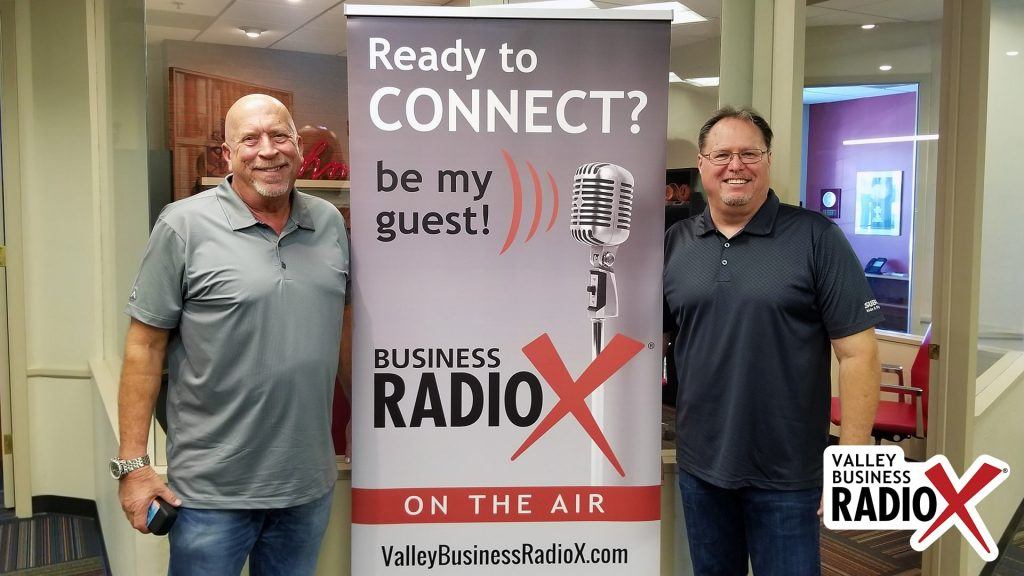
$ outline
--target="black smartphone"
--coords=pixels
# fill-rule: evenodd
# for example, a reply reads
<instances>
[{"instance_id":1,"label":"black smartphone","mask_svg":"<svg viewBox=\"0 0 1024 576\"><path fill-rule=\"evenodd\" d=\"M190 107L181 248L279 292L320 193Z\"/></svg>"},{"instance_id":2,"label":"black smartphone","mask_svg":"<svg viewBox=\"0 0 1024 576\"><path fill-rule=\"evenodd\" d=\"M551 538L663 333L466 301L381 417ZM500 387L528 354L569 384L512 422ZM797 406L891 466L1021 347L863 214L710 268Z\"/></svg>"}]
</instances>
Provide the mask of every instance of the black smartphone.
<instances>
[{"instance_id":1,"label":"black smartphone","mask_svg":"<svg viewBox=\"0 0 1024 576\"><path fill-rule=\"evenodd\" d=\"M154 499L149 508L147 518L147 527L153 535L165 535L169 532L177 517L177 509L159 497Z\"/></svg>"}]
</instances>

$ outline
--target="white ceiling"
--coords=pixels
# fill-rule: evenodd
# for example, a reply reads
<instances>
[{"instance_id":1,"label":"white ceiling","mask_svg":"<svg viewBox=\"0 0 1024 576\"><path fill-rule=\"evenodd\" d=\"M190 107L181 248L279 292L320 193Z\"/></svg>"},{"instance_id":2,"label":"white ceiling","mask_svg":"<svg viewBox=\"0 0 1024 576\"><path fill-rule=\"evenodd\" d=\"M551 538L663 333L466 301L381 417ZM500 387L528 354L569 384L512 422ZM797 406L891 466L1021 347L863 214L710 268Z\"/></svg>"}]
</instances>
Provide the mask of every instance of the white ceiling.
<instances>
[{"instance_id":1,"label":"white ceiling","mask_svg":"<svg viewBox=\"0 0 1024 576\"><path fill-rule=\"evenodd\" d=\"M890 84L888 85L866 85L844 86L812 87L803 89L803 104L816 104L888 95L911 92L917 92L918 84Z\"/></svg>"},{"instance_id":2,"label":"white ceiling","mask_svg":"<svg viewBox=\"0 0 1024 576\"><path fill-rule=\"evenodd\" d=\"M334 55L345 55L345 21L343 0L146 0L147 14L147 38L150 43L157 43L167 39L268 48ZM942 18L942 0L807 0L807 26L815 26L877 24L930 21ZM674 25L672 31L672 46L680 46L718 37L720 33L721 0L682 0L686 6L707 18L707 22ZM361 4L395 4L437 6L467 6L469 0L354 0ZM648 3L651 0L592 0L600 9ZM266 31L258 38L252 40L240 30L241 26L256 27ZM510 4L524 1L511 0Z\"/></svg>"}]
</instances>

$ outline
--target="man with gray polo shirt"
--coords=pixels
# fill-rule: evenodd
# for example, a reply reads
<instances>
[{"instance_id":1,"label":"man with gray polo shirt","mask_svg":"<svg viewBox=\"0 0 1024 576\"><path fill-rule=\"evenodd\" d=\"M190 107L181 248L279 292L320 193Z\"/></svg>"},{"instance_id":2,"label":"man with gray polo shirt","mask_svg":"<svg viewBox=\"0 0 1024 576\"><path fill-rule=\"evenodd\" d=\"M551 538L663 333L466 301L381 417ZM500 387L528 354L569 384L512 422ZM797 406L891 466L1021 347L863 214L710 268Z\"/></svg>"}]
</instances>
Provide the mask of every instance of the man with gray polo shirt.
<instances>
[{"instance_id":1,"label":"man with gray polo shirt","mask_svg":"<svg viewBox=\"0 0 1024 576\"><path fill-rule=\"evenodd\" d=\"M679 480L691 560L697 575L747 575L748 559L756 575L808 576L820 574L819 527L823 453L828 443L831 351L837 353L843 418L840 444L868 444L878 398L880 373L874 329L882 318L857 258L839 228L821 214L782 204L769 186L772 132L766 121L754 111L725 108L709 119L700 132L698 166L708 198L704 212L674 225L666 232L664 282L666 336L674 340L678 383L676 437Z\"/></svg>"},{"instance_id":2,"label":"man with gray polo shirt","mask_svg":"<svg viewBox=\"0 0 1024 576\"><path fill-rule=\"evenodd\" d=\"M261 94L241 98L226 113L223 153L233 172L220 186L166 206L156 223L126 310L132 318L127 337L119 398L120 451L112 463L124 512L136 529L146 533L146 509L157 496L178 507L178 518L170 533L170 574L238 574L248 557L251 574L313 574L329 514L337 463L331 437L331 413L349 268L349 249L343 219L335 206L293 188L301 158L301 141L288 110L277 100ZM148 432L165 356L169 373L167 409L168 488L150 467L146 455Z\"/></svg>"}]
</instances>

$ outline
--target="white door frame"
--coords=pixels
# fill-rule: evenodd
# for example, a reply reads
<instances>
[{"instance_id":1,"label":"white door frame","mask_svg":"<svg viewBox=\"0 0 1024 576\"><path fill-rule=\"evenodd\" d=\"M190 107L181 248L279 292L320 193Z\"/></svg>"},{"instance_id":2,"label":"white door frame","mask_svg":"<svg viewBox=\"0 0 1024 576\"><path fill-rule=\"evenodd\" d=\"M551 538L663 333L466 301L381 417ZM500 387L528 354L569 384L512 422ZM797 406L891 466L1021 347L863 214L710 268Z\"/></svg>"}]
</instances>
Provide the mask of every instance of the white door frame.
<instances>
[{"instance_id":1,"label":"white door frame","mask_svg":"<svg viewBox=\"0 0 1024 576\"><path fill-rule=\"evenodd\" d=\"M21 212L22 152L25 136L31 132L31 95L28 86L18 83L19 68L27 76L30 63L29 56L30 40L29 3L16 0L0 0L0 116L0 130L2 138L3 220L3 239L6 244L6 268L4 272L5 314L0 315L2 344L0 351L0 407L4 412L4 433L12 434L13 454L4 454L4 507L14 505L19 518L32 515L26 352L26 336Z\"/></svg>"}]
</instances>

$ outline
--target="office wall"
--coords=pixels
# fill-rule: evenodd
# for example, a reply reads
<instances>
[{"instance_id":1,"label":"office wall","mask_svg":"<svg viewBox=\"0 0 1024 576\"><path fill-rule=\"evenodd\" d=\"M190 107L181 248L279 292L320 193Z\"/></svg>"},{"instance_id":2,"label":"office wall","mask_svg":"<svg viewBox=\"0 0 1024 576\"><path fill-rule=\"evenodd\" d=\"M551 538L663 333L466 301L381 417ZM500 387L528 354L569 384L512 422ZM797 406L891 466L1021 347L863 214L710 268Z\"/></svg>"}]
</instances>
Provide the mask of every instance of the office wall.
<instances>
[{"instance_id":1,"label":"office wall","mask_svg":"<svg viewBox=\"0 0 1024 576\"><path fill-rule=\"evenodd\" d=\"M1015 0L993 0L991 8L990 48L989 57L985 171L979 309L979 334L1006 338L1005 345L1021 350L1024 336L1024 314L1020 305L1021 294L1024 287L1024 255L1017 241L1024 211L1024 201L1016 175L1021 162L1020 127L1024 125L1024 112L1019 105L1024 98L1024 84L1020 80L1024 72L1024 56L1006 56L1008 50L1021 50L1021 40L1024 36L1024 5ZM1021 409L1024 405L1024 359L1018 357L1002 374L979 383L979 400L993 389L1003 390L975 419L974 455L990 454L1007 462L1012 471L1008 479L979 504L978 509L995 539L1004 533L1024 494L1024 453L1019 442L1024 436L1024 421L1021 417ZM969 573L978 574L984 563L976 556L968 556ZM998 364L990 372L997 372Z\"/></svg>"},{"instance_id":2,"label":"office wall","mask_svg":"<svg viewBox=\"0 0 1024 576\"><path fill-rule=\"evenodd\" d=\"M820 189L841 188L841 213L836 222L843 230L864 266L873 257L887 257L886 272L908 273L910 262L910 239L912 234L914 187L915 143L908 142L845 146L842 141L852 139L915 134L917 98L915 92L810 105L807 154L807 208L816 211L820 210ZM891 171L902 171L901 224L898 236L859 235L855 233L857 173L864 171Z\"/></svg>"},{"instance_id":3,"label":"office wall","mask_svg":"<svg viewBox=\"0 0 1024 576\"><path fill-rule=\"evenodd\" d=\"M21 156L21 217L25 278L24 301L32 495L59 495L92 498L94 486L89 475L68 473L72 470L89 470L94 455L89 431L93 423L88 405L88 359L97 351L97 232L95 223L93 136L88 65L86 3L70 3L59 0L38 0L19 4L16 24L20 119L18 143Z\"/></svg>"},{"instance_id":4,"label":"office wall","mask_svg":"<svg viewBox=\"0 0 1024 576\"><path fill-rule=\"evenodd\" d=\"M1017 374L1007 386L1005 392L983 412L976 417L974 433L974 455L990 454L1006 462L1012 471L1008 478L982 501L977 508L988 529L997 542L1006 531L1015 513L1022 504L1024 493L1024 454L1019 441L1024 437L1024 418L1020 418L1021 408L1024 404L1024 375L1020 374L1020 362L1017 362ZM973 552L968 555L968 574L979 574L985 563Z\"/></svg>"},{"instance_id":5,"label":"office wall","mask_svg":"<svg viewBox=\"0 0 1024 576\"><path fill-rule=\"evenodd\" d=\"M1020 304L1024 281L1024 253L1016 242L1024 214L1024 196L1021 192L1019 173L1022 160L1020 129L1024 124L1024 110L1021 105L1024 100L1024 56L1006 56L1008 50L1024 50L1021 38L1024 33L1024 6L1019 3L993 2L990 41L990 56L984 208L983 215L980 307L979 312L979 331L983 334L1001 333L1019 339L1024 337L1024 316Z\"/></svg>"},{"instance_id":6,"label":"office wall","mask_svg":"<svg viewBox=\"0 0 1024 576\"><path fill-rule=\"evenodd\" d=\"M102 246L101 260L104 334L103 355L110 359L120 358L129 318L123 313L149 233L148 221L142 216L149 211L147 141L147 108L144 0L105 0L97 17L102 38L97 39L97 67L103 75L96 79L100 113L98 125L103 126L100 153L105 174L98 196L104 196L106 208L100 215Z\"/></svg>"},{"instance_id":7,"label":"office wall","mask_svg":"<svg viewBox=\"0 0 1024 576\"><path fill-rule=\"evenodd\" d=\"M678 168L695 167L698 150L697 143L697 136L700 128L708 118L712 116L717 108L718 89L714 87L703 88L674 82L669 88L668 135L666 154L666 168Z\"/></svg>"}]
</instances>

